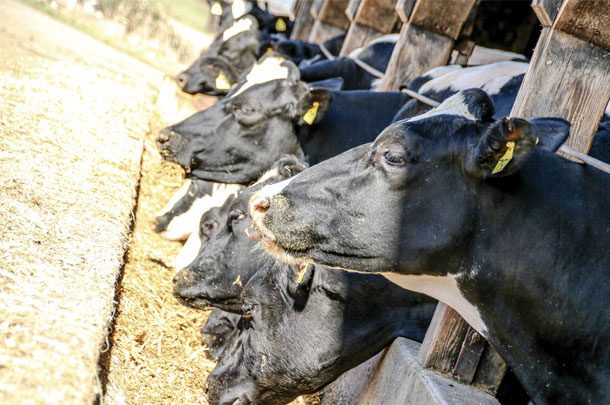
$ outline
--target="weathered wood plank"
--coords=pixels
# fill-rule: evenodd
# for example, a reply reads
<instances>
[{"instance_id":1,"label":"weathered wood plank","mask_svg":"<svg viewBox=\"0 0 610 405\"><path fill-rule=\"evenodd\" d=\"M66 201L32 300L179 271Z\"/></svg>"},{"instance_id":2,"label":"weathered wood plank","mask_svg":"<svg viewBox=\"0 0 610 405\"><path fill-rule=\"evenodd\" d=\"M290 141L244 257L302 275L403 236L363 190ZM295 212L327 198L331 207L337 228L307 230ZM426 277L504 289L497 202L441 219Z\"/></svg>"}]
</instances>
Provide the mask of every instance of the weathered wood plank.
<instances>
[{"instance_id":1,"label":"weathered wood plank","mask_svg":"<svg viewBox=\"0 0 610 405\"><path fill-rule=\"evenodd\" d=\"M455 367L452 372L452 377L463 383L470 383L472 382L484 349L485 349L486 342L482 336L475 330L471 327L469 327L463 340L461 349L456 361Z\"/></svg>"},{"instance_id":2,"label":"weathered wood plank","mask_svg":"<svg viewBox=\"0 0 610 405\"><path fill-rule=\"evenodd\" d=\"M383 35L381 32L361 24L354 22L353 21L349 28L340 53L340 56L348 56L352 51L369 43L370 41Z\"/></svg>"},{"instance_id":3,"label":"weathered wood plank","mask_svg":"<svg viewBox=\"0 0 610 405\"><path fill-rule=\"evenodd\" d=\"M310 13L314 19L317 19L324 4L325 0L314 0L312 5L310 9Z\"/></svg>"},{"instance_id":4,"label":"weathered wood plank","mask_svg":"<svg viewBox=\"0 0 610 405\"><path fill-rule=\"evenodd\" d=\"M418 0L411 14L409 23L420 27L434 33L448 37L454 40L458 38L462 27L476 1L477 0L453 0L450 2L439 0Z\"/></svg>"},{"instance_id":5,"label":"weathered wood plank","mask_svg":"<svg viewBox=\"0 0 610 405\"><path fill-rule=\"evenodd\" d=\"M351 22L355 17L359 7L362 0L349 0L348 4L345 10L345 14Z\"/></svg>"},{"instance_id":6,"label":"weathered wood plank","mask_svg":"<svg viewBox=\"0 0 610 405\"><path fill-rule=\"evenodd\" d=\"M487 343L484 350L483 354L480 359L472 384L473 385L495 396L507 370L507 365L497 351Z\"/></svg>"},{"instance_id":7,"label":"weathered wood plank","mask_svg":"<svg viewBox=\"0 0 610 405\"><path fill-rule=\"evenodd\" d=\"M408 22L413 8L415 4L416 0L398 0L395 9L398 16L403 23Z\"/></svg>"},{"instance_id":8,"label":"weathered wood plank","mask_svg":"<svg viewBox=\"0 0 610 405\"><path fill-rule=\"evenodd\" d=\"M562 31L607 50L610 50L610 3L606 0L566 0L559 13L554 25L554 29Z\"/></svg>"},{"instance_id":9,"label":"weathered wood plank","mask_svg":"<svg viewBox=\"0 0 610 405\"><path fill-rule=\"evenodd\" d=\"M429 69L446 64L450 58L453 45L476 0L461 0L446 2L439 0L418 0L411 14L409 22L403 26L386 71L385 77L378 86L376 90L387 91L395 91L408 84L411 80Z\"/></svg>"},{"instance_id":10,"label":"weathered wood plank","mask_svg":"<svg viewBox=\"0 0 610 405\"><path fill-rule=\"evenodd\" d=\"M588 153L599 122L610 97L610 52L585 41L563 32L544 27L510 116L529 118L544 116L558 116L569 120L572 124L569 138L565 145L584 153Z\"/></svg>"},{"instance_id":11,"label":"weathered wood plank","mask_svg":"<svg viewBox=\"0 0 610 405\"><path fill-rule=\"evenodd\" d=\"M397 18L395 8L395 0L362 0L357 11L354 21L362 25L364 25L374 29L384 34L389 34L396 23Z\"/></svg>"},{"instance_id":12,"label":"weathered wood plank","mask_svg":"<svg viewBox=\"0 0 610 405\"><path fill-rule=\"evenodd\" d=\"M437 371L448 375L452 375L454 369L465 337L468 330L469 326L457 312L443 303L439 303L436 310L431 323L419 351L418 358L423 367Z\"/></svg>"},{"instance_id":13,"label":"weathered wood plank","mask_svg":"<svg viewBox=\"0 0 610 405\"><path fill-rule=\"evenodd\" d=\"M308 38L308 41L318 44L321 44L326 41L339 35L344 35L344 30L327 24L319 20L314 22L312 29Z\"/></svg>"},{"instance_id":14,"label":"weathered wood plank","mask_svg":"<svg viewBox=\"0 0 610 405\"><path fill-rule=\"evenodd\" d=\"M409 24L405 24L402 29L400 35L389 62L384 79L382 80L377 89L381 91L395 91L408 84L413 79L428 70L434 67L444 65L449 59L454 42L451 38L431 32L414 25Z\"/></svg>"},{"instance_id":15,"label":"weathered wood plank","mask_svg":"<svg viewBox=\"0 0 610 405\"><path fill-rule=\"evenodd\" d=\"M348 28L350 22L345 14L345 10L348 4L349 0L325 0L319 13L317 20L327 24L341 29L344 31Z\"/></svg>"},{"instance_id":16,"label":"weathered wood plank","mask_svg":"<svg viewBox=\"0 0 610 405\"><path fill-rule=\"evenodd\" d=\"M549 27L553 25L561 7L563 0L533 0L531 5L539 20L542 25Z\"/></svg>"},{"instance_id":17,"label":"weathered wood plank","mask_svg":"<svg viewBox=\"0 0 610 405\"><path fill-rule=\"evenodd\" d=\"M313 4L313 0L301 0L299 7L296 11L296 15L295 24L292 31L291 35L291 39L296 40L307 40L313 26L314 19L310 12Z\"/></svg>"}]
</instances>

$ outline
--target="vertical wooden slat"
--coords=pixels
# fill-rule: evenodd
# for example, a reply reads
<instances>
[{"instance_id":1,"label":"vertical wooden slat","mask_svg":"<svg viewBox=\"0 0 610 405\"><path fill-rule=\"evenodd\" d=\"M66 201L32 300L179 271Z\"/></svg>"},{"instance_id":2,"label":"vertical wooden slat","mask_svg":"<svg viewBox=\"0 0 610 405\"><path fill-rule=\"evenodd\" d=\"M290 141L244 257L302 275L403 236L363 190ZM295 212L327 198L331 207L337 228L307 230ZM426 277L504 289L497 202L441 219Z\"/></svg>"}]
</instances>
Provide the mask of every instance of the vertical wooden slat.
<instances>
[{"instance_id":1,"label":"vertical wooden slat","mask_svg":"<svg viewBox=\"0 0 610 405\"><path fill-rule=\"evenodd\" d=\"M610 9L607 2L595 0L566 0L552 28L544 27L533 56L510 115L526 118L545 116L558 116L569 120L572 124L569 138L566 145L583 153L588 153L598 124L610 97L610 22Z\"/></svg>"},{"instance_id":2,"label":"vertical wooden slat","mask_svg":"<svg viewBox=\"0 0 610 405\"><path fill-rule=\"evenodd\" d=\"M313 0L302 0L296 12L295 24L292 31L291 35L291 39L296 40L307 40L313 26L314 19L310 11L313 4Z\"/></svg>"},{"instance_id":3,"label":"vertical wooden slat","mask_svg":"<svg viewBox=\"0 0 610 405\"><path fill-rule=\"evenodd\" d=\"M341 56L346 56L353 50L363 46L372 40L385 34L391 33L392 29L396 24L397 18L395 11L395 0L360 0L358 9L348 30L346 36L341 52Z\"/></svg>"},{"instance_id":4,"label":"vertical wooden slat","mask_svg":"<svg viewBox=\"0 0 610 405\"><path fill-rule=\"evenodd\" d=\"M562 4L564 0L533 0L531 5L539 20L542 25L548 27L552 26L558 14Z\"/></svg>"},{"instance_id":5,"label":"vertical wooden slat","mask_svg":"<svg viewBox=\"0 0 610 405\"><path fill-rule=\"evenodd\" d=\"M323 0L309 36L308 41L320 44L338 35L342 35L351 23L345 14L345 9L349 0ZM318 5L319 0L315 0L311 10L313 15Z\"/></svg>"},{"instance_id":6,"label":"vertical wooden slat","mask_svg":"<svg viewBox=\"0 0 610 405\"><path fill-rule=\"evenodd\" d=\"M398 16L400 20L404 23L408 22L413 8L415 4L416 0L398 0L395 8Z\"/></svg>"},{"instance_id":7,"label":"vertical wooden slat","mask_svg":"<svg viewBox=\"0 0 610 405\"><path fill-rule=\"evenodd\" d=\"M453 45L476 0L454 0L450 2L446 2L439 0L418 0L411 14L409 22L404 25L386 71L386 75L378 87L378 90L387 91L397 90L402 86L407 85L411 80L429 69L446 64L450 57Z\"/></svg>"}]
</instances>

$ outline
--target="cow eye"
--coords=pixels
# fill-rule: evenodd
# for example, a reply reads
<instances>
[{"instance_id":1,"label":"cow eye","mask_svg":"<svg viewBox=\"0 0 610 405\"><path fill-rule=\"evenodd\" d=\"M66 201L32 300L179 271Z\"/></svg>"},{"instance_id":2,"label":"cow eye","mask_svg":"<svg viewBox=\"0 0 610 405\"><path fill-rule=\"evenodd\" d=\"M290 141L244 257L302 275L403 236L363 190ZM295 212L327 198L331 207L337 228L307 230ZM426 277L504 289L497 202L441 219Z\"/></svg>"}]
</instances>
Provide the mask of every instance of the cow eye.
<instances>
[{"instance_id":1,"label":"cow eye","mask_svg":"<svg viewBox=\"0 0 610 405\"><path fill-rule=\"evenodd\" d=\"M228 225L231 232L233 231L233 226L238 222L244 219L245 218L245 214L243 212L239 211L235 211L230 213L228 220Z\"/></svg>"},{"instance_id":2,"label":"cow eye","mask_svg":"<svg viewBox=\"0 0 610 405\"><path fill-rule=\"evenodd\" d=\"M254 312L255 306L253 303L249 302L245 302L242 304L241 313L242 311L242 316L247 319L251 318Z\"/></svg>"},{"instance_id":3,"label":"cow eye","mask_svg":"<svg viewBox=\"0 0 610 405\"><path fill-rule=\"evenodd\" d=\"M407 157L405 149L399 144L393 143L389 143L380 145L375 154L375 163L380 164L390 168L401 168L405 166L407 162Z\"/></svg>"},{"instance_id":4,"label":"cow eye","mask_svg":"<svg viewBox=\"0 0 610 405\"><path fill-rule=\"evenodd\" d=\"M213 220L207 220L202 223L201 228L201 232L206 235L209 235L217 226L217 222Z\"/></svg>"}]
</instances>

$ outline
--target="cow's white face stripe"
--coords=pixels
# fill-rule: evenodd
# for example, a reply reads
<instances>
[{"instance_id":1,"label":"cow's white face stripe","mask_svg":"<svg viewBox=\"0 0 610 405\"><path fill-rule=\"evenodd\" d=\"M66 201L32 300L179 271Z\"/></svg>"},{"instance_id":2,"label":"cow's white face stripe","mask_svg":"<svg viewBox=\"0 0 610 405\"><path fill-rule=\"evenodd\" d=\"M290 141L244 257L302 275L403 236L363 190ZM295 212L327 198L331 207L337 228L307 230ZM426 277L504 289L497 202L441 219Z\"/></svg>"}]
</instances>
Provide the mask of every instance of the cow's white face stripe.
<instances>
[{"instance_id":1,"label":"cow's white face stripe","mask_svg":"<svg viewBox=\"0 0 610 405\"><path fill-rule=\"evenodd\" d=\"M170 211L176 204L180 200L187 194L188 190L191 185L192 181L189 179L187 179L177 192L174 194L170 200L155 216L158 217L163 215Z\"/></svg>"},{"instance_id":2,"label":"cow's white face stripe","mask_svg":"<svg viewBox=\"0 0 610 405\"><path fill-rule=\"evenodd\" d=\"M252 8L252 4L244 0L234 0L233 4L232 5L232 15L234 19L237 19L248 13Z\"/></svg>"},{"instance_id":3,"label":"cow's white face stripe","mask_svg":"<svg viewBox=\"0 0 610 405\"><path fill-rule=\"evenodd\" d=\"M250 200L249 205L249 212L252 219L256 221L257 214L254 210L254 203L262 199L263 198L267 198L271 199L274 195L278 194L286 187L287 187L294 178L294 177L289 178L280 182L268 185L264 187L253 195Z\"/></svg>"},{"instance_id":4,"label":"cow's white face stripe","mask_svg":"<svg viewBox=\"0 0 610 405\"><path fill-rule=\"evenodd\" d=\"M459 276L452 275L444 276L414 275L406 275L395 273L380 273L390 281L403 288L425 294L445 303L456 311L478 332L485 337L488 337L488 330L481 317L479 310L473 305L466 300L460 291L456 281Z\"/></svg>"},{"instance_id":5,"label":"cow's white face stripe","mask_svg":"<svg viewBox=\"0 0 610 405\"><path fill-rule=\"evenodd\" d=\"M247 89L257 84L264 83L273 80L289 78L289 67L280 65L286 60L280 56L274 56L272 57L268 57L261 62L254 65L250 71L246 76L246 83L236 92L231 96L234 97L240 94Z\"/></svg>"},{"instance_id":6,"label":"cow's white face stripe","mask_svg":"<svg viewBox=\"0 0 610 405\"><path fill-rule=\"evenodd\" d=\"M183 215L190 214L188 218L181 219L181 226L180 231L176 230L176 234L181 231L187 233L188 240L180 251L174 262L174 268L179 269L185 267L193 261L197 256L203 244L199 234L199 229L201 218L204 214L212 208L222 206L229 197L237 195L245 186L238 184L217 183L213 185L212 194L204 196L196 200L191 209Z\"/></svg>"},{"instance_id":7,"label":"cow's white face stripe","mask_svg":"<svg viewBox=\"0 0 610 405\"><path fill-rule=\"evenodd\" d=\"M423 114L414 117L407 120L409 122L414 122L432 117L438 115L456 115L464 117L474 121L476 121L476 117L468 110L468 106L465 101L463 94L459 93L447 99L437 107Z\"/></svg>"},{"instance_id":8,"label":"cow's white face stripe","mask_svg":"<svg viewBox=\"0 0 610 405\"><path fill-rule=\"evenodd\" d=\"M242 32L248 31L252 27L253 23L252 19L248 18L243 18L234 22L232 26L226 29L223 33L223 41L226 41L231 38Z\"/></svg>"},{"instance_id":9,"label":"cow's white face stripe","mask_svg":"<svg viewBox=\"0 0 610 405\"><path fill-rule=\"evenodd\" d=\"M190 235L174 261L173 266L177 271L179 271L187 266L194 261L198 254L201 249L202 244L200 236L198 232L194 231Z\"/></svg>"}]
</instances>

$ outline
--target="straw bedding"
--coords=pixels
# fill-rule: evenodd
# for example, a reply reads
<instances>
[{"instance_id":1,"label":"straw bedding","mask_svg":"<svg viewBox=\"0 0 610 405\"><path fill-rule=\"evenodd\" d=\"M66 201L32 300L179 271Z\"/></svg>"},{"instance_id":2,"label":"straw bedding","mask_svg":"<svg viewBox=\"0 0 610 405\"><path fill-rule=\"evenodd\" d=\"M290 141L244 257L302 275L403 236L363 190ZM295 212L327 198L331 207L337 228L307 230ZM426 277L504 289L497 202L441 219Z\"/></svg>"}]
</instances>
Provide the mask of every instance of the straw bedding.
<instances>
[{"instance_id":1,"label":"straw bedding","mask_svg":"<svg viewBox=\"0 0 610 405\"><path fill-rule=\"evenodd\" d=\"M127 244L137 187L142 146L141 136L147 129L152 93L144 84L104 70L72 62L53 62L43 58L30 57L17 61L13 69L0 69L0 212L0 403L91 403L100 389L97 368L100 349L104 346L109 322L113 312L114 288Z\"/></svg>"}]
</instances>

